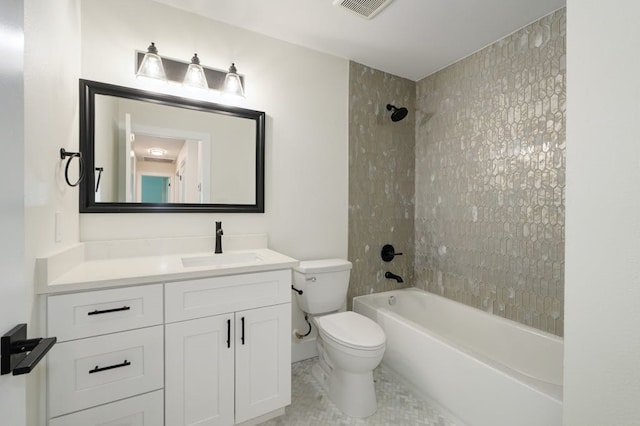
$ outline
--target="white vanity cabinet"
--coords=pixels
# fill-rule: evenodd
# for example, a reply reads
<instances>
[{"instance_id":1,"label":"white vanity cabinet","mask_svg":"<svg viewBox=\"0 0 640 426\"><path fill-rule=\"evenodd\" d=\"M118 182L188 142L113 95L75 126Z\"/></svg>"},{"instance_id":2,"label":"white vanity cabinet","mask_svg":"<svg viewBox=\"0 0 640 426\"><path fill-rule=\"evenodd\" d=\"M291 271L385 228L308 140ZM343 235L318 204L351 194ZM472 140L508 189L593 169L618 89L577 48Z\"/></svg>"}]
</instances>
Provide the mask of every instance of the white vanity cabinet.
<instances>
[{"instance_id":1,"label":"white vanity cabinet","mask_svg":"<svg viewBox=\"0 0 640 426\"><path fill-rule=\"evenodd\" d=\"M258 422L283 413L291 398L291 269L202 278L158 284L147 284L103 290L72 292L47 296L47 335L58 337L58 343L48 356L47 365L48 426L146 426L229 425Z\"/></svg>"},{"instance_id":2,"label":"white vanity cabinet","mask_svg":"<svg viewBox=\"0 0 640 426\"><path fill-rule=\"evenodd\" d=\"M291 369L290 341L291 323L291 302L290 298L291 272L287 270L212 278L165 284L166 321L174 321L165 325L166 382L165 387L166 396L165 409L167 426L190 425L233 425L275 412L290 403Z\"/></svg>"}]
</instances>

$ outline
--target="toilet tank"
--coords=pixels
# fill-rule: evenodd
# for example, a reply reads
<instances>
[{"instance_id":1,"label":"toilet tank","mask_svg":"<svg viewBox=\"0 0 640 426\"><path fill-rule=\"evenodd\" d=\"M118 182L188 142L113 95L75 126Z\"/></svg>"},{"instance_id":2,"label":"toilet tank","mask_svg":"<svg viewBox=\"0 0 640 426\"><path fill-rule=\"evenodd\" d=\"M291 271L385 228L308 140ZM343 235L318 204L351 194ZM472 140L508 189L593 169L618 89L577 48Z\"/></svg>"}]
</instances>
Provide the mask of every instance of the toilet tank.
<instances>
[{"instance_id":1,"label":"toilet tank","mask_svg":"<svg viewBox=\"0 0 640 426\"><path fill-rule=\"evenodd\" d=\"M303 261L293 270L294 284L297 290L302 290L302 295L296 293L296 299L301 310L309 314L320 314L339 310L345 302L348 288L350 273L352 266L351 262L343 259L324 259L322 260Z\"/></svg>"}]
</instances>

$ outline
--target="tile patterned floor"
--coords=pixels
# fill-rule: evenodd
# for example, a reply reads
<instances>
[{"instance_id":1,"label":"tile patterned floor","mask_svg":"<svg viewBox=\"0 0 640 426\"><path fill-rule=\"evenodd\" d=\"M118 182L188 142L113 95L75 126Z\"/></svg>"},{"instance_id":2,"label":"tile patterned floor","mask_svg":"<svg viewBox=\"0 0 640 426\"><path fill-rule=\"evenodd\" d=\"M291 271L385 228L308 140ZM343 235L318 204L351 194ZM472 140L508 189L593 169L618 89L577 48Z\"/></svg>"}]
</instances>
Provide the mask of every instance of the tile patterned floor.
<instances>
[{"instance_id":1,"label":"tile patterned floor","mask_svg":"<svg viewBox=\"0 0 640 426\"><path fill-rule=\"evenodd\" d=\"M343 415L328 398L320 385L311 375L311 369L318 358L313 358L292 364L292 404L286 408L285 415L261 424L262 426L305 425L379 425L408 426L420 425L435 426L457 426L435 408L412 394L410 390L387 368L383 364L374 371L374 376L378 406L377 413L365 419L357 419Z\"/></svg>"}]
</instances>

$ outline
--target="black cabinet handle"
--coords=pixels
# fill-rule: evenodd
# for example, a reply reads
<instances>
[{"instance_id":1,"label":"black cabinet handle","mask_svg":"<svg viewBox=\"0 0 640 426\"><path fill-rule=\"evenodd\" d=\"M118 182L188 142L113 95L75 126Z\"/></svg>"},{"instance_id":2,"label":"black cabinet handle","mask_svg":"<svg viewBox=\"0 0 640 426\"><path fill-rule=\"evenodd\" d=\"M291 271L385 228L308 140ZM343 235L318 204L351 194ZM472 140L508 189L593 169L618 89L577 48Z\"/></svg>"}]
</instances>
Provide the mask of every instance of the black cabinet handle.
<instances>
[{"instance_id":1,"label":"black cabinet handle","mask_svg":"<svg viewBox=\"0 0 640 426\"><path fill-rule=\"evenodd\" d=\"M126 311L132 309L128 306L122 306L124 307L102 310L95 310L87 313L87 315L96 315L110 313L122 311Z\"/></svg>"},{"instance_id":2,"label":"black cabinet handle","mask_svg":"<svg viewBox=\"0 0 640 426\"><path fill-rule=\"evenodd\" d=\"M129 366L131 365L131 362L130 362L126 360L122 363L104 367L99 367L97 366L93 369L89 371L89 374L105 371L113 369L118 368Z\"/></svg>"},{"instance_id":3,"label":"black cabinet handle","mask_svg":"<svg viewBox=\"0 0 640 426\"><path fill-rule=\"evenodd\" d=\"M229 319L227 319L227 348L230 348L230 340L231 324L231 320Z\"/></svg>"},{"instance_id":4,"label":"black cabinet handle","mask_svg":"<svg viewBox=\"0 0 640 426\"><path fill-rule=\"evenodd\" d=\"M242 317L241 320L241 342L243 346L245 343L245 317Z\"/></svg>"}]
</instances>

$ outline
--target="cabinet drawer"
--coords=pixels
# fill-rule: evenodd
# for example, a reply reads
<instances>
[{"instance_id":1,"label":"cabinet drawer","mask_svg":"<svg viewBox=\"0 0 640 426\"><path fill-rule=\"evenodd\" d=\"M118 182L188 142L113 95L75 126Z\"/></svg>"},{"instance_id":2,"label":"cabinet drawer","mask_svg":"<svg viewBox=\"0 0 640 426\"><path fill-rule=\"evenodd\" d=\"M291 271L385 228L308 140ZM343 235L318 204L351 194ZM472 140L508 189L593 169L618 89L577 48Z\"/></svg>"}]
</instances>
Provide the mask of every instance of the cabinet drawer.
<instances>
[{"instance_id":1,"label":"cabinet drawer","mask_svg":"<svg viewBox=\"0 0 640 426\"><path fill-rule=\"evenodd\" d=\"M49 398L49 410L50 418L158 389L163 388L163 326L157 326L149 328L141 329L57 344L48 354Z\"/></svg>"},{"instance_id":2,"label":"cabinet drawer","mask_svg":"<svg viewBox=\"0 0 640 426\"><path fill-rule=\"evenodd\" d=\"M161 426L164 424L163 411L163 390L157 391L108 404L71 414L55 418L49 421L49 426Z\"/></svg>"},{"instance_id":3,"label":"cabinet drawer","mask_svg":"<svg viewBox=\"0 0 640 426\"><path fill-rule=\"evenodd\" d=\"M292 277L290 270L280 270L267 272L208 278L165 284L165 301L166 307L165 314L167 323L197 318L264 306L290 302Z\"/></svg>"},{"instance_id":4,"label":"cabinet drawer","mask_svg":"<svg viewBox=\"0 0 640 426\"><path fill-rule=\"evenodd\" d=\"M81 338L161 324L163 320L162 284L106 290L51 296L47 298L48 335L57 337L59 342Z\"/></svg>"}]
</instances>

